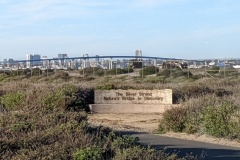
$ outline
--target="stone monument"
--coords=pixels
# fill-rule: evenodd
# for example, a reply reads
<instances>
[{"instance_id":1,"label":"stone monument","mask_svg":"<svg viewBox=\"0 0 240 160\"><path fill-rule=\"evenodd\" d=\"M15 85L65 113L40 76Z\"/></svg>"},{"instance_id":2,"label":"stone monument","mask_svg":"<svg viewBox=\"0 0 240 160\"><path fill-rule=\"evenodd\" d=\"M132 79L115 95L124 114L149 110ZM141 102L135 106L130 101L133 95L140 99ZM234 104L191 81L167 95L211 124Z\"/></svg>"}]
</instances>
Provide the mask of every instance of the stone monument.
<instances>
[{"instance_id":1,"label":"stone monument","mask_svg":"<svg viewBox=\"0 0 240 160\"><path fill-rule=\"evenodd\" d=\"M170 89L165 89L161 90L95 90L94 95L94 103L96 104L91 104L89 109L93 112L104 113L154 113L152 112L162 113L167 107L172 105L172 90Z\"/></svg>"}]
</instances>

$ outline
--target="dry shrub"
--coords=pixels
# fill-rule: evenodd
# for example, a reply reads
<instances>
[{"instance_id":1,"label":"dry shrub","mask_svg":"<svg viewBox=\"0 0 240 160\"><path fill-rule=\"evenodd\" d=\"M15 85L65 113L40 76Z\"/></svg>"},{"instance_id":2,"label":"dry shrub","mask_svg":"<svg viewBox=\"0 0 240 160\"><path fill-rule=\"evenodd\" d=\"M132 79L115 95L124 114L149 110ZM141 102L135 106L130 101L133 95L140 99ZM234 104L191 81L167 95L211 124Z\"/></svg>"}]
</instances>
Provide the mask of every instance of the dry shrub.
<instances>
[{"instance_id":1,"label":"dry shrub","mask_svg":"<svg viewBox=\"0 0 240 160\"><path fill-rule=\"evenodd\" d=\"M71 158L74 151L81 146L90 146L95 144L100 137L96 136L97 132L88 133L91 129L87 124L86 114L78 112L70 112L65 110L67 103L63 103L66 96L71 98L77 90L77 86L60 84L62 85L39 83L41 84L31 84L27 85L24 83L20 83L17 85L13 84L10 88L2 87L7 90L6 95L19 89L20 88L26 92L26 103L24 107L19 109L15 112L9 112L1 116L0 126L1 128L0 138L1 136L0 145L1 150L0 155L1 159L36 159L40 158L51 159L67 159Z\"/></svg>"},{"instance_id":2,"label":"dry shrub","mask_svg":"<svg viewBox=\"0 0 240 160\"><path fill-rule=\"evenodd\" d=\"M163 117L160 122L159 127L159 131L163 133L164 132L168 131L181 132L185 129L185 123L187 115L187 108L180 106L178 107L172 107L171 109L167 109L163 114Z\"/></svg>"},{"instance_id":3,"label":"dry shrub","mask_svg":"<svg viewBox=\"0 0 240 160\"><path fill-rule=\"evenodd\" d=\"M184 86L180 88L176 89L173 90L173 103L179 103L179 101L184 101L192 97L197 97L212 93L213 92L210 88L205 86L201 86L187 85L188 86Z\"/></svg>"},{"instance_id":4,"label":"dry shrub","mask_svg":"<svg viewBox=\"0 0 240 160\"><path fill-rule=\"evenodd\" d=\"M240 132L239 128L240 122L240 112L239 103L236 105L239 100L233 99L233 96L229 96L219 97L215 94L211 94L200 97L191 98L187 101L183 103L181 107L172 108L168 110L163 113L163 117L159 125L159 132L163 133L168 131L181 132L194 133L207 134L218 137L232 138L239 139L240 137Z\"/></svg>"},{"instance_id":5,"label":"dry shrub","mask_svg":"<svg viewBox=\"0 0 240 160\"><path fill-rule=\"evenodd\" d=\"M233 95L234 91L232 84L236 82L230 82L226 80L224 82L223 80L215 81L215 84L210 85L208 84L212 82L205 81L207 82L200 82L202 83L197 82L180 86L173 89L173 103L178 103L182 101L186 101L191 98L203 97L203 96L207 95L214 94L219 97L228 96L229 96Z\"/></svg>"},{"instance_id":6,"label":"dry shrub","mask_svg":"<svg viewBox=\"0 0 240 160\"><path fill-rule=\"evenodd\" d=\"M0 116L0 126L1 130L0 135L0 159L69 159L78 158L79 153L87 158L93 155L97 158L106 159L166 159L169 157L176 159L181 159L175 154L167 154L163 151L158 151L148 148L140 147L137 142L137 139L129 136L118 136L106 129L99 127L94 128L89 125L87 121L87 117L85 112L75 112L71 109L67 110L67 106L73 101L77 99L82 101L84 106L85 105L93 100L93 90L88 83L88 87L83 83L77 85L70 82L68 83L55 83L43 82L33 83L30 78L25 81L3 83L1 89L6 96L10 93L17 93L19 90L25 94L25 105L15 111L10 111ZM101 151L97 149L101 147Z\"/></svg>"}]
</instances>

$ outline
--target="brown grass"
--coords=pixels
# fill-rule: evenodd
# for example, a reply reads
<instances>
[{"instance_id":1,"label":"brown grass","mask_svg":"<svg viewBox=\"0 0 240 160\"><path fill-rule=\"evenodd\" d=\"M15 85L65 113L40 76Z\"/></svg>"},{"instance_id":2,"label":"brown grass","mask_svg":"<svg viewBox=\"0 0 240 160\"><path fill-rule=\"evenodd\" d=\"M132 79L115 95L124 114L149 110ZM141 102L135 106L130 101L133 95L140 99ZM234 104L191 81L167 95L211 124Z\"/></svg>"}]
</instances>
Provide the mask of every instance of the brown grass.
<instances>
[{"instance_id":1,"label":"brown grass","mask_svg":"<svg viewBox=\"0 0 240 160\"><path fill-rule=\"evenodd\" d=\"M112 77L109 78L108 82L104 82L105 78L96 79L89 82L87 81L79 81L71 78L67 80L60 77L57 78L53 75L48 77L37 77L25 78L9 77L1 82L1 98L10 93L14 93L18 92L26 95L23 105L15 110L8 110L0 114L0 126L1 130L0 135L0 159L73 159L76 152L86 152L86 154L90 154L86 148L90 148L90 150L95 151L93 147L97 146L103 149L101 153L101 159L118 159L118 157L124 157L127 159L162 159L171 155L174 159L178 159L176 154L169 155L162 151L158 152L149 148L143 148L139 146L134 138L128 136L122 137L117 136L110 132L110 130L101 127L93 128L88 125L86 113L80 112L76 112L72 110L66 110L67 106L74 100L74 92L81 88L93 88L98 86L100 81L102 85L109 84L109 83L113 84L118 88L132 86L136 88L152 89L156 88L160 89L166 87L160 84L156 86L152 84L147 85L142 83L136 84L134 79L123 77L119 79ZM119 83L125 81L125 79L133 82L127 84ZM187 159L195 159L197 158L192 156ZM0 104L4 107L5 104Z\"/></svg>"}]
</instances>

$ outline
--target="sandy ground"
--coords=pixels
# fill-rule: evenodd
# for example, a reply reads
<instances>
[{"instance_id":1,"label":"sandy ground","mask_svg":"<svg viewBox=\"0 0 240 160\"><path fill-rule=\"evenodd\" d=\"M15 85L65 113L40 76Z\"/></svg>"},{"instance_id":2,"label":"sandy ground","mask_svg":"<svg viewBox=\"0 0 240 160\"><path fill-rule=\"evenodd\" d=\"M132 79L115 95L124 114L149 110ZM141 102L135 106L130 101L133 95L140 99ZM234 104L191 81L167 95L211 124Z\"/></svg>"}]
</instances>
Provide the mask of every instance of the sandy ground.
<instances>
[{"instance_id":1,"label":"sandy ground","mask_svg":"<svg viewBox=\"0 0 240 160\"><path fill-rule=\"evenodd\" d=\"M143 132L147 132L153 134L157 134L157 130L159 122L160 118L161 119L162 115L158 113L152 114L97 114L96 113L88 115L89 121L92 125L100 125L111 128L115 130L122 130L126 131L127 130L132 131ZM240 149L240 142L234 141L229 140L221 138L215 138L205 135L192 135L184 133L174 133L170 132L170 133L163 134L164 136L180 138L181 139L191 140L203 142L207 142L217 144L230 146L239 147Z\"/></svg>"},{"instance_id":2,"label":"sandy ground","mask_svg":"<svg viewBox=\"0 0 240 160\"><path fill-rule=\"evenodd\" d=\"M99 125L105 126L111 128L115 130L126 130L137 131L141 132L142 131L152 133L156 130L158 126L159 120L161 118L161 114L99 114L93 113L95 114L91 114L88 116L90 124Z\"/></svg>"}]
</instances>

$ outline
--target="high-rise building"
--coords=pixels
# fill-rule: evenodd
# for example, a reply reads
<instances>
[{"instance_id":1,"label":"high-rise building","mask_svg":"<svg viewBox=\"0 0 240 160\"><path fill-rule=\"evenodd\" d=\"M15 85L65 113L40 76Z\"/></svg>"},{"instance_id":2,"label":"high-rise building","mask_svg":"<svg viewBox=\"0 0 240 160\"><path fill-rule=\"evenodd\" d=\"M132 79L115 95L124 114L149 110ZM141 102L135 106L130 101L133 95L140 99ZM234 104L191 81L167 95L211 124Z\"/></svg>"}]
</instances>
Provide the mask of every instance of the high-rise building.
<instances>
[{"instance_id":1,"label":"high-rise building","mask_svg":"<svg viewBox=\"0 0 240 160\"><path fill-rule=\"evenodd\" d=\"M63 58L68 58L68 55L66 54L58 54L59 61L58 62L59 67L63 67L67 65L68 62L69 61Z\"/></svg>"},{"instance_id":2,"label":"high-rise building","mask_svg":"<svg viewBox=\"0 0 240 160\"><path fill-rule=\"evenodd\" d=\"M43 64L43 68L48 68L48 66L49 64L47 59L49 58L46 56L42 56L41 59Z\"/></svg>"},{"instance_id":3,"label":"high-rise building","mask_svg":"<svg viewBox=\"0 0 240 160\"><path fill-rule=\"evenodd\" d=\"M142 50L136 50L135 52L136 60L141 60L140 56L141 58L142 56Z\"/></svg>"},{"instance_id":4,"label":"high-rise building","mask_svg":"<svg viewBox=\"0 0 240 160\"><path fill-rule=\"evenodd\" d=\"M68 58L68 55L66 54L58 54L58 58Z\"/></svg>"},{"instance_id":5,"label":"high-rise building","mask_svg":"<svg viewBox=\"0 0 240 160\"><path fill-rule=\"evenodd\" d=\"M7 59L3 59L3 67L7 67L8 61Z\"/></svg>"},{"instance_id":6,"label":"high-rise building","mask_svg":"<svg viewBox=\"0 0 240 160\"><path fill-rule=\"evenodd\" d=\"M11 58L9 59L8 60L8 67L11 67L15 65L15 61Z\"/></svg>"},{"instance_id":7,"label":"high-rise building","mask_svg":"<svg viewBox=\"0 0 240 160\"><path fill-rule=\"evenodd\" d=\"M30 54L26 54L26 61L27 59L26 64L26 68L30 68L31 66L32 55Z\"/></svg>"},{"instance_id":8,"label":"high-rise building","mask_svg":"<svg viewBox=\"0 0 240 160\"><path fill-rule=\"evenodd\" d=\"M33 54L33 66L38 66L42 64L41 61L41 55L35 54Z\"/></svg>"},{"instance_id":9,"label":"high-rise building","mask_svg":"<svg viewBox=\"0 0 240 160\"><path fill-rule=\"evenodd\" d=\"M35 66L41 65L41 56L37 54L27 54L26 57L27 62L26 63L26 68L29 68Z\"/></svg>"}]
</instances>

